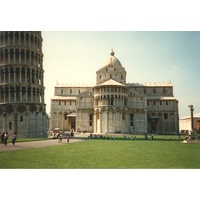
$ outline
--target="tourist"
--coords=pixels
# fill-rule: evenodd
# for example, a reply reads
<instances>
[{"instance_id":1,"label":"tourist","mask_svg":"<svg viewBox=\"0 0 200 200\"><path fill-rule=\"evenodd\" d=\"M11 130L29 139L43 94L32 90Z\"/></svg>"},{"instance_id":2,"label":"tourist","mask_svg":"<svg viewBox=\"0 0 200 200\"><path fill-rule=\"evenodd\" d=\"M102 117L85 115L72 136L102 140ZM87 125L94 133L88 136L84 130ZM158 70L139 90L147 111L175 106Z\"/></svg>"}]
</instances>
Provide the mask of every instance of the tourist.
<instances>
[{"instance_id":1,"label":"tourist","mask_svg":"<svg viewBox=\"0 0 200 200\"><path fill-rule=\"evenodd\" d=\"M60 142L60 133L58 133L57 137L58 139L59 144Z\"/></svg>"},{"instance_id":2,"label":"tourist","mask_svg":"<svg viewBox=\"0 0 200 200\"><path fill-rule=\"evenodd\" d=\"M72 127L71 132L71 137L74 137L74 129Z\"/></svg>"},{"instance_id":3,"label":"tourist","mask_svg":"<svg viewBox=\"0 0 200 200\"><path fill-rule=\"evenodd\" d=\"M14 132L12 138L12 143L14 147L16 140L16 132Z\"/></svg>"},{"instance_id":4,"label":"tourist","mask_svg":"<svg viewBox=\"0 0 200 200\"><path fill-rule=\"evenodd\" d=\"M4 144L7 145L8 133L9 132L5 132L4 137Z\"/></svg>"},{"instance_id":5,"label":"tourist","mask_svg":"<svg viewBox=\"0 0 200 200\"><path fill-rule=\"evenodd\" d=\"M69 136L70 138L69 134L67 138L67 143L69 143Z\"/></svg>"},{"instance_id":6,"label":"tourist","mask_svg":"<svg viewBox=\"0 0 200 200\"><path fill-rule=\"evenodd\" d=\"M151 135L151 139L153 140L153 132Z\"/></svg>"},{"instance_id":7,"label":"tourist","mask_svg":"<svg viewBox=\"0 0 200 200\"><path fill-rule=\"evenodd\" d=\"M62 143L63 135L62 131L60 134L60 143Z\"/></svg>"},{"instance_id":8,"label":"tourist","mask_svg":"<svg viewBox=\"0 0 200 200\"><path fill-rule=\"evenodd\" d=\"M180 141L180 133L178 133L178 138Z\"/></svg>"}]
</instances>

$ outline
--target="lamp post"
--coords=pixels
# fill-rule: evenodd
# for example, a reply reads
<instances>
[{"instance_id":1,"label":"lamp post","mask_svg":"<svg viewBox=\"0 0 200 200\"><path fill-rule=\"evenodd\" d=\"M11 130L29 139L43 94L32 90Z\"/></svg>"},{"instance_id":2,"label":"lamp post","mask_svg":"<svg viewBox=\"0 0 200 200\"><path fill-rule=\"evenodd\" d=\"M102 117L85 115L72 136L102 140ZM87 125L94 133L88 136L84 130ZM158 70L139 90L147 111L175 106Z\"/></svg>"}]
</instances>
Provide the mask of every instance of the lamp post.
<instances>
[{"instance_id":1,"label":"lamp post","mask_svg":"<svg viewBox=\"0 0 200 200\"><path fill-rule=\"evenodd\" d=\"M193 105L189 105L188 107L190 107L191 119L191 131L195 130L194 129L193 120L193 112L194 110Z\"/></svg>"}]
</instances>

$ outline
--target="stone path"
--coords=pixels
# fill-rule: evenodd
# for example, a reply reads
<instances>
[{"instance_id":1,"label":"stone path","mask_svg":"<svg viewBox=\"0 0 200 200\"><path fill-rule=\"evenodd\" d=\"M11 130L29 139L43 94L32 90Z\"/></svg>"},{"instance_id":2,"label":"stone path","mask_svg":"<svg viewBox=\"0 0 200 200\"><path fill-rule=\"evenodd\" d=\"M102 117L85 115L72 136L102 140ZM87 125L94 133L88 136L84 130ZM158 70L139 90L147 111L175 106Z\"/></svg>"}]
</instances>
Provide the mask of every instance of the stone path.
<instances>
[{"instance_id":1,"label":"stone path","mask_svg":"<svg viewBox=\"0 0 200 200\"><path fill-rule=\"evenodd\" d=\"M5 146L4 144L0 144L0 152L7 151L12 151L26 149L31 148L35 148L51 146L65 145L69 144L67 143L67 139L63 139L62 142L63 143L59 143L57 139L50 139L48 140L35 141L27 142L17 142L13 147L13 144L11 143L9 143ZM69 143L71 143L83 141L85 140L84 138L80 139L82 138L78 139L74 138L75 139L70 139Z\"/></svg>"}]
</instances>

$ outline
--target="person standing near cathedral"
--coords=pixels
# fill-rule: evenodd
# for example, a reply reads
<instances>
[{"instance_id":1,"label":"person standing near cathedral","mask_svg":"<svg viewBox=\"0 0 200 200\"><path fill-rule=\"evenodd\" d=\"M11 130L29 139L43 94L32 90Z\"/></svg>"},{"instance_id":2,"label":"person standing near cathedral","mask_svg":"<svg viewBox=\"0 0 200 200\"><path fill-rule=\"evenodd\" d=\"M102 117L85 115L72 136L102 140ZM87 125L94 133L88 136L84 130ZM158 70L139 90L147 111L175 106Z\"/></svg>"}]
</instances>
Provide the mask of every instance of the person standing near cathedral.
<instances>
[{"instance_id":1,"label":"person standing near cathedral","mask_svg":"<svg viewBox=\"0 0 200 200\"><path fill-rule=\"evenodd\" d=\"M16 140L16 132L14 132L12 138L12 143L14 147Z\"/></svg>"},{"instance_id":2,"label":"person standing near cathedral","mask_svg":"<svg viewBox=\"0 0 200 200\"><path fill-rule=\"evenodd\" d=\"M67 143L69 143L70 134L69 136L68 134L67 139Z\"/></svg>"},{"instance_id":3,"label":"person standing near cathedral","mask_svg":"<svg viewBox=\"0 0 200 200\"><path fill-rule=\"evenodd\" d=\"M61 132L60 135L60 143L62 143L63 136L63 132Z\"/></svg>"},{"instance_id":4,"label":"person standing near cathedral","mask_svg":"<svg viewBox=\"0 0 200 200\"><path fill-rule=\"evenodd\" d=\"M4 137L4 145L6 146L7 145L8 133L9 132L5 132Z\"/></svg>"}]
</instances>

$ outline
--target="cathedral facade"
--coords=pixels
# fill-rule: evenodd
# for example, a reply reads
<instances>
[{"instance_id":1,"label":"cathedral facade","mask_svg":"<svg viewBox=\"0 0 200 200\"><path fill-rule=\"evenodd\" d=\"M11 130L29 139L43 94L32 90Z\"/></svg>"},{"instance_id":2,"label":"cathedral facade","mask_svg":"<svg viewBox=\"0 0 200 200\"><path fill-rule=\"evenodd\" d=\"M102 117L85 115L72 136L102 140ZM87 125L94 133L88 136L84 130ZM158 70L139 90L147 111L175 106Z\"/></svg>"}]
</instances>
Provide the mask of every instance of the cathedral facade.
<instances>
[{"instance_id":1,"label":"cathedral facade","mask_svg":"<svg viewBox=\"0 0 200 200\"><path fill-rule=\"evenodd\" d=\"M56 85L54 95L51 100L50 127L52 129L59 128L68 131L72 128L77 132L86 132L103 134L106 133L129 133L140 134L148 132L156 132L162 134L168 134L177 133L179 129L179 125L178 102L173 94L173 85L170 83L147 83L143 84L135 83L126 83L126 77L127 73L125 69L112 51L105 65L99 68L96 72L96 84L91 86L85 85Z\"/></svg>"},{"instance_id":2,"label":"cathedral facade","mask_svg":"<svg viewBox=\"0 0 200 200\"><path fill-rule=\"evenodd\" d=\"M40 31L1 31L0 34L0 131L8 132L10 134L16 132L19 137L42 137L46 136L46 106L44 102L44 89L43 76L44 72L43 68L42 37Z\"/></svg>"}]
</instances>

